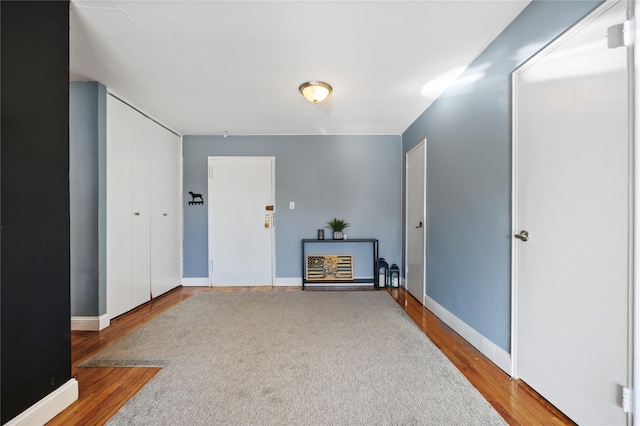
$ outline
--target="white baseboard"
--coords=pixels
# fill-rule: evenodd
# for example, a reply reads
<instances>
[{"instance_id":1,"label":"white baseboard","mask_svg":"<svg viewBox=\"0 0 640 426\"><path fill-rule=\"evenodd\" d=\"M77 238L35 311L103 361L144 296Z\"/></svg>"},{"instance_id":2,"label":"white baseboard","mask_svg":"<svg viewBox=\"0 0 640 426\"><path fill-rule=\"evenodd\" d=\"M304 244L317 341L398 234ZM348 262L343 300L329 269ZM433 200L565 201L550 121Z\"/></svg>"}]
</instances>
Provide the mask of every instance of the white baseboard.
<instances>
[{"instance_id":1,"label":"white baseboard","mask_svg":"<svg viewBox=\"0 0 640 426\"><path fill-rule=\"evenodd\" d=\"M71 330L90 331L98 331L102 330L110 325L110 322L108 314L105 314L98 317L94 316L71 316Z\"/></svg>"},{"instance_id":2,"label":"white baseboard","mask_svg":"<svg viewBox=\"0 0 640 426\"><path fill-rule=\"evenodd\" d=\"M198 278L188 277L183 277L182 280L182 285L185 287L191 286L202 287L200 286L208 287L209 285L209 281L208 277L202 277L204 278L196 277Z\"/></svg>"},{"instance_id":3,"label":"white baseboard","mask_svg":"<svg viewBox=\"0 0 640 426\"><path fill-rule=\"evenodd\" d=\"M276 277L273 286L276 287L302 287L302 277ZM186 287L189 286L202 286L209 287L209 279L205 277L206 278L188 278L182 277L182 285ZM370 286L373 284L369 283L362 284L342 283L344 284L331 284L338 286L338 285L351 286L361 285L364 286ZM312 287L315 284L304 284ZM318 285L327 286L323 283Z\"/></svg>"},{"instance_id":4,"label":"white baseboard","mask_svg":"<svg viewBox=\"0 0 640 426\"><path fill-rule=\"evenodd\" d=\"M276 277L275 280L274 286L279 287L301 287L302 283L302 279L299 277Z\"/></svg>"},{"instance_id":5,"label":"white baseboard","mask_svg":"<svg viewBox=\"0 0 640 426\"><path fill-rule=\"evenodd\" d=\"M78 382L72 378L67 382L22 413L3 426L39 426L45 424L62 411L78 399Z\"/></svg>"},{"instance_id":6,"label":"white baseboard","mask_svg":"<svg viewBox=\"0 0 640 426\"><path fill-rule=\"evenodd\" d=\"M485 337L431 298L425 295L424 300L424 306L428 309L488 358L495 364L509 375L512 375L512 370L511 355L503 349L499 347Z\"/></svg>"},{"instance_id":7,"label":"white baseboard","mask_svg":"<svg viewBox=\"0 0 640 426\"><path fill-rule=\"evenodd\" d=\"M369 287L373 288L373 283L341 283L343 282L335 283L317 283L313 282L315 283L307 283L306 282L305 287L337 287L335 288L344 287Z\"/></svg>"},{"instance_id":8,"label":"white baseboard","mask_svg":"<svg viewBox=\"0 0 640 426\"><path fill-rule=\"evenodd\" d=\"M281 287L302 287L302 277L277 277L275 280L274 286ZM337 287L343 286L347 287L360 286L368 287L366 286L373 286L373 283L350 283L346 282L344 283L306 283L305 287L321 286L325 286L329 285Z\"/></svg>"}]
</instances>

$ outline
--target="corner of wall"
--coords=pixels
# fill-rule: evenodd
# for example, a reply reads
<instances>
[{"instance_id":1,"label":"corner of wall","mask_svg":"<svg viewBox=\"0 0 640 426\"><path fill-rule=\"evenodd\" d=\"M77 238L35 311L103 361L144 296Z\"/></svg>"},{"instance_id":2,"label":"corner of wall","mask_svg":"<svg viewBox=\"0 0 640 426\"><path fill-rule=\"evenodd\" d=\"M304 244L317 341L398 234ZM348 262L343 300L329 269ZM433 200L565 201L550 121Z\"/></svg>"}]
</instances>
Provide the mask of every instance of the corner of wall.
<instances>
[{"instance_id":1,"label":"corner of wall","mask_svg":"<svg viewBox=\"0 0 640 426\"><path fill-rule=\"evenodd\" d=\"M106 269L106 117L107 113L106 109L107 95L106 87L98 82L98 133L97 137L98 141L98 271L98 315L105 315L107 312Z\"/></svg>"}]
</instances>

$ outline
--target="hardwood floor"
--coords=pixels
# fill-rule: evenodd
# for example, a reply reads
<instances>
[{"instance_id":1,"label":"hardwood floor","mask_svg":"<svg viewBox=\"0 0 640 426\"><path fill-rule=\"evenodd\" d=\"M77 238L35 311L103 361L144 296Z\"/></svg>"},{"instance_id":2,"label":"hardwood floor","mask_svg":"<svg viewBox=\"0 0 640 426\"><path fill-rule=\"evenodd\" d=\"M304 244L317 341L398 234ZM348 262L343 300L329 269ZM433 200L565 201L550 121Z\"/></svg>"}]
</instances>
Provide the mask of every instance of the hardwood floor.
<instances>
[{"instance_id":1,"label":"hardwood floor","mask_svg":"<svg viewBox=\"0 0 640 426\"><path fill-rule=\"evenodd\" d=\"M72 376L79 381L80 398L46 425L102 425L158 372L160 368L77 368L78 364L116 340L175 305L196 293L206 291L300 291L300 287L253 287L233 288L179 287L113 320L108 328L99 332L72 331ZM419 303L416 299L403 289L389 289L389 293L434 343L457 367L503 417L510 425L555 425L574 424L570 420L521 381L513 380Z\"/></svg>"},{"instance_id":2,"label":"hardwood floor","mask_svg":"<svg viewBox=\"0 0 640 426\"><path fill-rule=\"evenodd\" d=\"M433 342L465 376L510 425L574 425L572 421L522 381L514 380L427 309L410 294L405 289L389 289L389 293Z\"/></svg>"}]
</instances>

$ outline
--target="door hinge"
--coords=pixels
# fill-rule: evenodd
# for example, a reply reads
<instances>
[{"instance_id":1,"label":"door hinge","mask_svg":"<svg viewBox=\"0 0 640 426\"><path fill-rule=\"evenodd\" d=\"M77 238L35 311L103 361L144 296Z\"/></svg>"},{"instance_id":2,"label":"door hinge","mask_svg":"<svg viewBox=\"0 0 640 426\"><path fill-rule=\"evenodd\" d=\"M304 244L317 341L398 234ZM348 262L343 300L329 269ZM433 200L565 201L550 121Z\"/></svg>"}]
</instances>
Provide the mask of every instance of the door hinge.
<instances>
[{"instance_id":1,"label":"door hinge","mask_svg":"<svg viewBox=\"0 0 640 426\"><path fill-rule=\"evenodd\" d=\"M209 271L213 271L213 262L211 258L209 261Z\"/></svg>"},{"instance_id":2,"label":"door hinge","mask_svg":"<svg viewBox=\"0 0 640 426\"><path fill-rule=\"evenodd\" d=\"M621 401L622 408L625 413L629 413L632 411L633 391L627 387L623 387L622 390L622 403Z\"/></svg>"},{"instance_id":3,"label":"door hinge","mask_svg":"<svg viewBox=\"0 0 640 426\"><path fill-rule=\"evenodd\" d=\"M213 167L211 166L208 167L208 172L209 178L212 178L213 176Z\"/></svg>"},{"instance_id":4,"label":"door hinge","mask_svg":"<svg viewBox=\"0 0 640 426\"><path fill-rule=\"evenodd\" d=\"M610 26L607 30L607 47L610 49L614 49L619 47L628 46L630 45L630 38L631 34L630 29L630 21L628 20L624 22L616 25Z\"/></svg>"}]
</instances>

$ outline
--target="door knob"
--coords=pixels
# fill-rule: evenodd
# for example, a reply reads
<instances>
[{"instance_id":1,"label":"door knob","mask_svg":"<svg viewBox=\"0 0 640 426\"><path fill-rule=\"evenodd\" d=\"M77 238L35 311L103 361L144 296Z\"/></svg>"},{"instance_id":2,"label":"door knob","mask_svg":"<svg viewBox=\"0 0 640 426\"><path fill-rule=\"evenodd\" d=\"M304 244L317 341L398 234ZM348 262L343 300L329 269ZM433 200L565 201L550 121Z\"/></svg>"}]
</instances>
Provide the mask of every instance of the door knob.
<instances>
[{"instance_id":1,"label":"door knob","mask_svg":"<svg viewBox=\"0 0 640 426\"><path fill-rule=\"evenodd\" d=\"M415 226L415 228L421 228L423 227L423 223L421 220L418 225L419 226Z\"/></svg>"},{"instance_id":2,"label":"door knob","mask_svg":"<svg viewBox=\"0 0 640 426\"><path fill-rule=\"evenodd\" d=\"M523 230L518 233L514 234L514 237L519 239L525 242L528 241L529 237L529 235L528 231L524 230Z\"/></svg>"}]
</instances>

